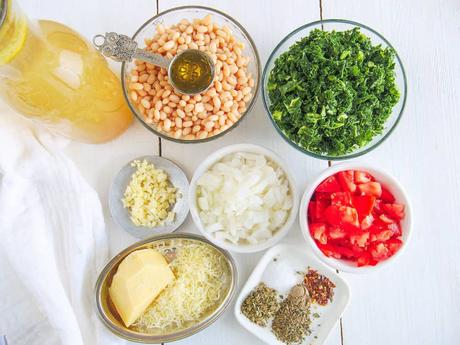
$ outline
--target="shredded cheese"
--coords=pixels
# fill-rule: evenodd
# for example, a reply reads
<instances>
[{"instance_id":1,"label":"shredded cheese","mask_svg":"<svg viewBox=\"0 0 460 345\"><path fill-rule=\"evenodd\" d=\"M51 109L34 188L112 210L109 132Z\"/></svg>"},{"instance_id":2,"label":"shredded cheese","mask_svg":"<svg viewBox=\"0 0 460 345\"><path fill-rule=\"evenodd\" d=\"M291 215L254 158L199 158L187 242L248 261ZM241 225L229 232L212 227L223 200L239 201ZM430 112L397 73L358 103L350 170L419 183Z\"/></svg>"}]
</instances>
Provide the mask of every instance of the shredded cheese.
<instances>
[{"instance_id":1,"label":"shredded cheese","mask_svg":"<svg viewBox=\"0 0 460 345\"><path fill-rule=\"evenodd\" d=\"M160 169L156 169L154 165L144 160L142 162L136 160L131 165L137 169L131 178L131 180L127 187L122 200L123 206L129 210L130 214L130 218L136 226L154 227L163 225L174 220L175 214L171 210L176 201L177 194L177 188L172 186L165 171Z\"/></svg>"},{"instance_id":2,"label":"shredded cheese","mask_svg":"<svg viewBox=\"0 0 460 345\"><path fill-rule=\"evenodd\" d=\"M135 326L139 329L166 328L181 328L192 322L197 322L209 311L217 306L223 294L225 279L225 270L226 264L222 255L215 249L208 245L188 240L185 245L177 246L175 259L170 263L170 267L175 274L176 278L158 297L137 321Z\"/></svg>"}]
</instances>

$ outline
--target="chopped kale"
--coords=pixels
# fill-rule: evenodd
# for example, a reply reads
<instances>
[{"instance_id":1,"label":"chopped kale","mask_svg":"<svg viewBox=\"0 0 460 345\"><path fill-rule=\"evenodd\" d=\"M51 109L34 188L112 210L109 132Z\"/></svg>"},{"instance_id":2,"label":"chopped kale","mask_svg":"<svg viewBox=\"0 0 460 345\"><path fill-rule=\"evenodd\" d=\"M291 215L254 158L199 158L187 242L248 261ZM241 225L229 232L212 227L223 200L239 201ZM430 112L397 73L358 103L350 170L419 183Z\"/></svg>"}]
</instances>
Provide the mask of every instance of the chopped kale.
<instances>
[{"instance_id":1,"label":"chopped kale","mask_svg":"<svg viewBox=\"0 0 460 345\"><path fill-rule=\"evenodd\" d=\"M277 58L268 80L268 92L271 104L270 109L274 120L287 137L306 150L322 155L337 156L349 153L369 143L375 135L382 133L385 123L399 99L400 95L395 80L395 53L393 49L372 44L370 38L361 33L358 27L347 31L324 31L317 29L293 45L284 53Z\"/></svg>"}]
</instances>

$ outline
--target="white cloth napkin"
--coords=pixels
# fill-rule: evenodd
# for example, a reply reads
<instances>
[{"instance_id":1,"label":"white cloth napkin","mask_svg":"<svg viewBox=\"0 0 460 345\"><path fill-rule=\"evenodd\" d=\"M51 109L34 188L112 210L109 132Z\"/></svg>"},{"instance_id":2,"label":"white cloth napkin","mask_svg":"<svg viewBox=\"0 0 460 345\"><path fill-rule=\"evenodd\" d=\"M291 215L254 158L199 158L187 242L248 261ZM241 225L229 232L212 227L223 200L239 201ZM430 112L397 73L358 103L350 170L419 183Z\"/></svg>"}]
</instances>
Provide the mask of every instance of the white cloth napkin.
<instances>
[{"instance_id":1,"label":"white cloth napkin","mask_svg":"<svg viewBox=\"0 0 460 345\"><path fill-rule=\"evenodd\" d=\"M54 137L45 130L34 128L27 122L4 117L5 107L0 105L0 335L7 334L9 345L103 345L121 343L106 331L94 313L94 285L98 273L107 260L108 250L102 209L97 194L85 181L73 163L62 152L67 140Z\"/></svg>"}]
</instances>

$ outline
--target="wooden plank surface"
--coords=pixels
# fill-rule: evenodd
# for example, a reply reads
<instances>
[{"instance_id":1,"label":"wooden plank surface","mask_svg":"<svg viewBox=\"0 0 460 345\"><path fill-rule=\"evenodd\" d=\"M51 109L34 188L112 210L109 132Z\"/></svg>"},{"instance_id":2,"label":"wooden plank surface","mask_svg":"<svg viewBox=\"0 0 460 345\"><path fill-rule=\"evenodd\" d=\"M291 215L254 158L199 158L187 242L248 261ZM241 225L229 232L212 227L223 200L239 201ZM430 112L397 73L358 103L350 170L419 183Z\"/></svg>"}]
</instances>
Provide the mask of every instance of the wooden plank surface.
<instances>
[{"instance_id":1,"label":"wooden plank surface","mask_svg":"<svg viewBox=\"0 0 460 345\"><path fill-rule=\"evenodd\" d=\"M456 0L399 1L395 0L358 1L322 0L323 17L352 19L368 25L383 34L397 49L405 65L409 84L408 102L403 119L391 137L379 148L362 158L395 175L408 191L414 211L414 235L407 251L396 264L371 275L342 274L352 287L352 301L343 318L343 343L338 324L327 342L332 345L437 344L447 345L460 343L460 293L460 253L456 248L460 238L454 217L460 204L458 195L459 183L455 174L460 167L458 151L460 124L457 113L460 106L460 25L460 3ZM158 139L136 122L124 135L110 143L98 145L69 144L67 151L89 182L98 192L103 205L113 254L136 241L113 223L107 208L107 192L112 178L122 165L136 156L159 153ZM217 149L230 144L245 142L266 146L279 154L288 162L301 190L326 166L327 162L312 159L294 150L280 138L268 120L260 96L256 105L242 125L221 139L206 144L180 145L162 140L162 155L181 164L190 179L201 159ZM155 0L112 1L68 0L61 2L54 0L17 0L29 17L53 19L65 23L89 38L98 33L113 30L130 34L157 10ZM256 43L263 66L271 51L281 38L298 26L319 19L319 0L264 1L260 0L210 1L200 0L193 3L215 7L235 17L249 32ZM179 344L260 344L257 339L240 327L234 319L232 305L222 318L205 330ZM241 286L262 254L236 255ZM296 222L285 241L289 243L304 243ZM159 10L186 4L179 0L158 0ZM181 231L196 232L190 216Z\"/></svg>"},{"instance_id":2,"label":"wooden plank surface","mask_svg":"<svg viewBox=\"0 0 460 345\"><path fill-rule=\"evenodd\" d=\"M256 105L246 119L234 130L218 140L207 143L183 145L162 140L162 155L179 163L190 177L203 159L216 150L225 146L238 143L251 143L264 146L274 151L286 160L296 180L299 190L303 191L308 181L323 169L327 167L327 162L312 159L293 149L279 136L268 118L264 108L261 95L259 95ZM213 7L222 11L233 17L244 26L254 40L258 50L263 67L273 49L280 40L290 32L301 25L319 19L319 2L315 0L294 0L287 4L276 0L226 1L198 0L192 4ZM179 342L179 344L192 344L203 345L211 343L220 344L261 344L259 340L240 326L233 315L233 302L225 315L209 328L192 337ZM242 286L263 253L249 254L236 254L232 254L236 260L238 269L239 287ZM297 221L284 241L294 243L304 243ZM159 0L158 4L160 12L173 7L184 5L182 0ZM340 344L340 330L338 324L331 334L328 343L336 345ZM190 216L179 231L197 232Z\"/></svg>"},{"instance_id":3,"label":"wooden plank surface","mask_svg":"<svg viewBox=\"0 0 460 345\"><path fill-rule=\"evenodd\" d=\"M370 1L348 0L322 0L324 18L345 18L363 23L378 31L392 43L400 55L406 69L408 80L408 101L402 120L394 133L382 146L362 158L393 174L407 190L414 210L414 235L406 253L393 266L371 275L354 275L344 274L352 289L352 302L343 319L344 344L362 345L411 344L423 345L434 344L460 344L460 296L458 292L460 281L460 253L456 248L460 240L460 234L455 216L458 212L459 202L459 181L456 175L460 167L458 152L460 123L457 118L460 105L460 28L459 24L460 4L457 0L439 1L434 0L420 1L378 0Z\"/></svg>"}]
</instances>

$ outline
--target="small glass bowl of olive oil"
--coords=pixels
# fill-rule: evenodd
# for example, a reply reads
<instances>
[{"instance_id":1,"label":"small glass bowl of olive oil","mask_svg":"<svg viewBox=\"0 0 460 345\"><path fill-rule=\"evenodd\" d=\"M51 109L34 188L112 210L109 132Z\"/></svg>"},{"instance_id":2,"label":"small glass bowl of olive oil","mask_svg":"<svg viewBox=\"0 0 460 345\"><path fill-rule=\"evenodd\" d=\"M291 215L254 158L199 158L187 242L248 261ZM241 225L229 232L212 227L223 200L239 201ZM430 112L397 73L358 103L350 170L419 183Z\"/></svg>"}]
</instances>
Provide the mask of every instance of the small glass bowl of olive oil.
<instances>
[{"instance_id":1,"label":"small glass bowl of olive oil","mask_svg":"<svg viewBox=\"0 0 460 345\"><path fill-rule=\"evenodd\" d=\"M209 55L199 50L193 49L188 49L176 56L170 63L168 74L171 85L182 93L193 95L206 91L212 83L214 78L214 64Z\"/></svg>"}]
</instances>

